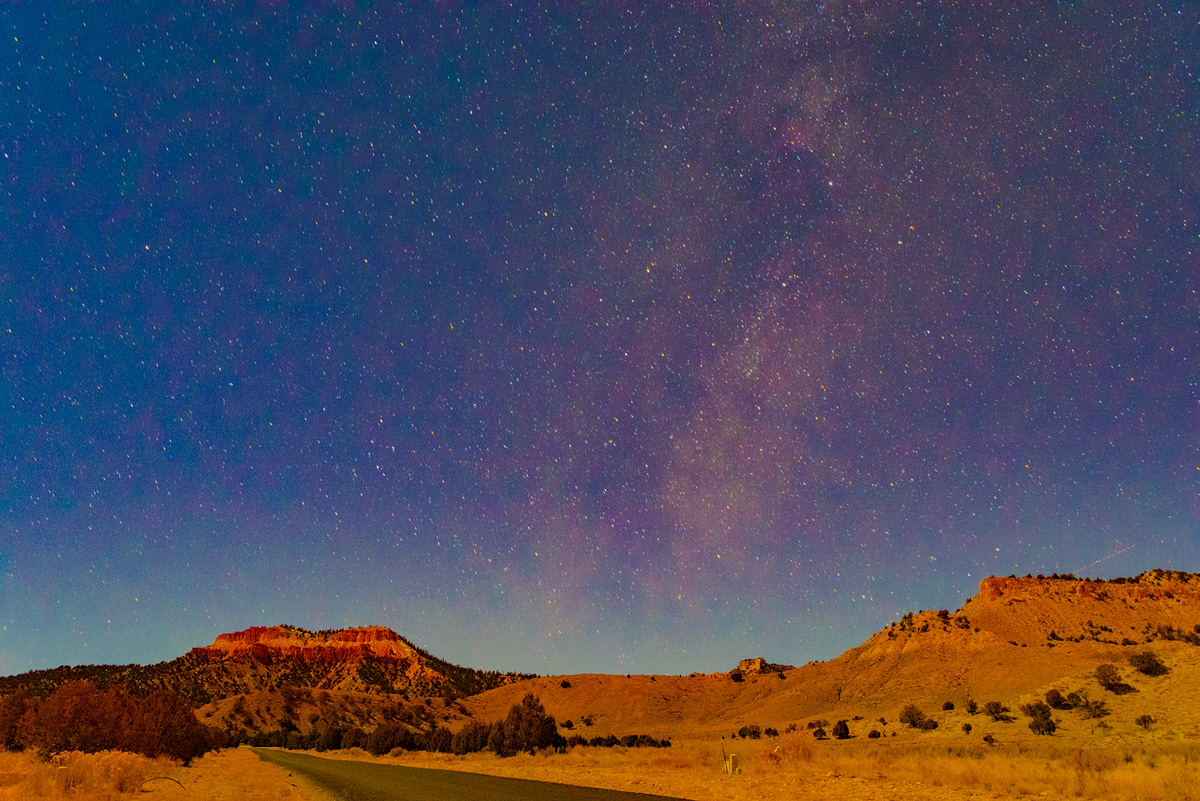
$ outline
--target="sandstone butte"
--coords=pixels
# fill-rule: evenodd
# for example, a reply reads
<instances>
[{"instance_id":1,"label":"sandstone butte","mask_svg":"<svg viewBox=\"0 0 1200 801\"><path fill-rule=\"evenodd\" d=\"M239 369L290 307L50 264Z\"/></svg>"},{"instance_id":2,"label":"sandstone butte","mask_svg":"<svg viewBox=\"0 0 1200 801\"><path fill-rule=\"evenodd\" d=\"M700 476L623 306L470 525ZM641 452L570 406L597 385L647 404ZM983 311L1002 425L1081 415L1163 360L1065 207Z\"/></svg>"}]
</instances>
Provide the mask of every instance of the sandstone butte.
<instances>
[{"instance_id":1,"label":"sandstone butte","mask_svg":"<svg viewBox=\"0 0 1200 801\"><path fill-rule=\"evenodd\" d=\"M193 648L188 655L212 660L260 660L270 658L294 659L308 663L356 662L369 658L381 661L419 663L421 655L391 629L379 625L325 632L312 633L285 626L253 627L237 632L220 634L212 645Z\"/></svg>"}]
</instances>

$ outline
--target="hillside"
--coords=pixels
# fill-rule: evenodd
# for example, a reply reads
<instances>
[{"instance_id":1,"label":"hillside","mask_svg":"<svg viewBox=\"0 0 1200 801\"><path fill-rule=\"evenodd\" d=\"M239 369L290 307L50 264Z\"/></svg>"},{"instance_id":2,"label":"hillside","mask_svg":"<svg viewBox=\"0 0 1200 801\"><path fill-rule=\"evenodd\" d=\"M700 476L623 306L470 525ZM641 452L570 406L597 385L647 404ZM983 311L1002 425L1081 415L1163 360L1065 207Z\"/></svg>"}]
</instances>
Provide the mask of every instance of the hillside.
<instances>
[{"instance_id":1,"label":"hillside","mask_svg":"<svg viewBox=\"0 0 1200 801\"><path fill-rule=\"evenodd\" d=\"M577 723L587 717L594 722L585 735L642 731L653 736L711 736L733 731L750 722L779 729L814 718L854 717L894 719L904 704L915 703L932 713L948 701L961 711L969 700L1000 700L1012 706L1061 683L1063 692L1086 687L1102 692L1091 676L1098 664L1113 663L1128 672L1129 655L1150 647L1178 670L1147 684L1189 695L1200 639L1200 574L1152 571L1131 579L1104 581L1059 577L989 578L980 583L979 593L957 611L924 611L904 617L833 660L745 675L740 683L724 673L675 677L581 675L526 680L463 700L470 715L493 720L526 692L538 694L550 715ZM1200 727L1200 717L1186 725Z\"/></svg>"},{"instance_id":2,"label":"hillside","mask_svg":"<svg viewBox=\"0 0 1200 801\"><path fill-rule=\"evenodd\" d=\"M88 680L102 687L119 684L139 695L158 689L173 689L198 707L204 723L233 731L312 730L314 712L319 718L369 728L389 717L405 716L418 727L431 724L433 700L477 693L520 677L459 667L432 656L386 627L376 626L314 633L292 626L271 626L218 635L211 645L194 648L178 659L147 666L69 666L0 678L0 694L20 690L43 696L66 682Z\"/></svg>"},{"instance_id":3,"label":"hillside","mask_svg":"<svg viewBox=\"0 0 1200 801\"><path fill-rule=\"evenodd\" d=\"M728 672L682 676L585 675L538 677L483 672L447 664L382 626L312 633L292 626L257 627L218 636L211 645L194 648L179 659L153 665L67 667L0 678L0 694L20 689L42 696L69 680L89 679L103 686L120 683L136 693L171 687L193 702L202 721L241 737L275 731L294 739L394 722L415 733L498 720L528 692L537 695L566 735L646 734L658 738L705 738L725 736L749 724L781 730L816 719L895 720L900 709L911 702L956 728L965 721L967 701L1000 701L1014 709L1053 688L1106 699L1114 710L1156 709L1180 731L1200 732L1200 710L1190 699L1200 670L1200 575L1156 570L1129 579L1093 580L1070 576L986 578L959 611L923 611L906 615L835 659L792 667L775 665L762 658L744 659ZM1102 662L1118 666L1135 692L1117 697L1100 687L1093 673ZM1150 678L1132 674L1128 657L1150 647L1168 665L1167 675Z\"/></svg>"}]
</instances>

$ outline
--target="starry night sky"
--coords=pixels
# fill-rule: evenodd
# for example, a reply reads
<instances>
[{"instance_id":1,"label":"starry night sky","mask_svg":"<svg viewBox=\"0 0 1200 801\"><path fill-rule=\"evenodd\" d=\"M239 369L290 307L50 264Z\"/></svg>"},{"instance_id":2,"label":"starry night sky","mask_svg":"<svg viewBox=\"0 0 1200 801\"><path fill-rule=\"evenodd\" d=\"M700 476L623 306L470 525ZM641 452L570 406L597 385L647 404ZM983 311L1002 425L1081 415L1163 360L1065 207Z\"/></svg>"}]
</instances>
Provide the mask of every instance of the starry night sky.
<instances>
[{"instance_id":1,"label":"starry night sky","mask_svg":"<svg viewBox=\"0 0 1200 801\"><path fill-rule=\"evenodd\" d=\"M1190 3L1037 3L1018 13L963 5L833 3L700 6L436 4L412 11L381 4L143 4L5 5L0 22L0 674L65 664L156 662L250 625L387 625L437 656L472 667L545 673L717 671L751 655L793 665L837 655L911 609L957 607L986 575L1064 572L1110 577L1156 568L1200 570L1200 11Z\"/></svg>"}]
</instances>

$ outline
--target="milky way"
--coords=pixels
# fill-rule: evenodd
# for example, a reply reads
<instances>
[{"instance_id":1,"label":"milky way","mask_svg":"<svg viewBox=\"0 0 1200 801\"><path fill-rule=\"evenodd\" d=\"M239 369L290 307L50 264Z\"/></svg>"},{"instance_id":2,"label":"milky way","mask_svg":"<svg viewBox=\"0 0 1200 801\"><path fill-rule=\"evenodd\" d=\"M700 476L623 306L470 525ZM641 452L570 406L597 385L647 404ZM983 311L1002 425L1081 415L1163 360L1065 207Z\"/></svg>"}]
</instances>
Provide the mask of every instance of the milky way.
<instances>
[{"instance_id":1,"label":"milky way","mask_svg":"<svg viewBox=\"0 0 1200 801\"><path fill-rule=\"evenodd\" d=\"M792 664L832 657L909 610L958 605L989 574L1075 572L1114 577L1156 567L1200 570L1198 333L1200 266L1200 19L1194 6L1102 3L1009 10L835 2L813 8L740 4L738 9L506 7L254 9L9 6L0 11L0 275L4 384L0 410L0 673L65 664L157 661L251 624L386 625L445 659L475 667L552 673L722 671L747 655Z\"/></svg>"}]
</instances>

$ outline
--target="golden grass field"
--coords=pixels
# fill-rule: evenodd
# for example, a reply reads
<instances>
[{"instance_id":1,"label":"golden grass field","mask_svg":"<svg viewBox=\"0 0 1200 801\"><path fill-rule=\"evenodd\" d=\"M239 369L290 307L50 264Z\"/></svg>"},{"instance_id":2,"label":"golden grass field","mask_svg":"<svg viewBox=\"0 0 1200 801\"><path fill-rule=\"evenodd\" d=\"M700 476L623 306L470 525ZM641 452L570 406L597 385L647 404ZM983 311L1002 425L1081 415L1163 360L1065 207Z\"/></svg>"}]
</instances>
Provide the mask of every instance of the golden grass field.
<instances>
[{"instance_id":1,"label":"golden grass field","mask_svg":"<svg viewBox=\"0 0 1200 801\"><path fill-rule=\"evenodd\" d=\"M987 746L979 739L903 735L878 740L816 741L805 731L776 738L751 741L682 742L669 749L575 748L563 754L542 753L502 759L485 753L462 756L413 752L375 758L357 750L320 756L464 771L673 796L704 801L756 801L764 797L870 799L886 798L931 799L1031 797L1125 801L1200 801L1200 743L1169 739L1130 744L1081 745L1057 738L1027 739ZM241 748L210 754L187 767L121 753L69 754L46 764L27 754L0 753L0 801L23 799L119 799L132 796L171 799L331 801L323 793ZM722 747L739 755L743 773L731 776L722 772Z\"/></svg>"},{"instance_id":2,"label":"golden grass field","mask_svg":"<svg viewBox=\"0 0 1200 801\"><path fill-rule=\"evenodd\" d=\"M210 801L328 801L333 799L275 766L262 762L249 749L230 749L217 753L210 753L186 767L171 759L152 759L122 752L106 752L95 754L71 753L57 756L45 763L29 752L11 753L0 750L0 801L25 801L30 798L50 801L113 801L132 797L154 799L204 799Z\"/></svg>"},{"instance_id":3,"label":"golden grass field","mask_svg":"<svg viewBox=\"0 0 1200 801\"><path fill-rule=\"evenodd\" d=\"M980 738L910 735L874 740L816 741L805 731L777 738L752 741L682 742L669 749L575 748L563 754L542 753L502 759L485 753L462 756L406 752L375 758L360 752L323 755L414 766L449 769L672 796L703 801L758 801L764 797L869 799L890 798L931 799L1019 797L1110 799L1115 801L1200 800L1200 743L1150 740L1137 745L1112 744L1087 746L1047 737L985 745ZM722 748L740 755L743 773L731 777L722 771ZM1007 725L1024 727L1023 720Z\"/></svg>"}]
</instances>

